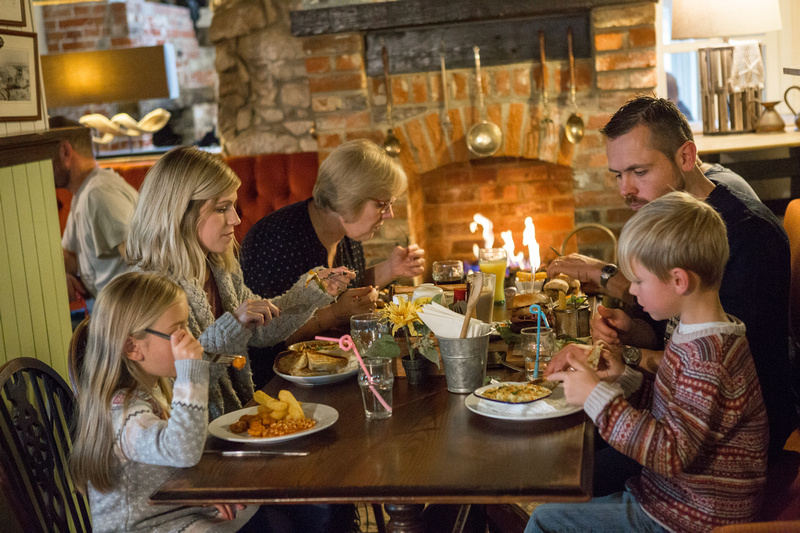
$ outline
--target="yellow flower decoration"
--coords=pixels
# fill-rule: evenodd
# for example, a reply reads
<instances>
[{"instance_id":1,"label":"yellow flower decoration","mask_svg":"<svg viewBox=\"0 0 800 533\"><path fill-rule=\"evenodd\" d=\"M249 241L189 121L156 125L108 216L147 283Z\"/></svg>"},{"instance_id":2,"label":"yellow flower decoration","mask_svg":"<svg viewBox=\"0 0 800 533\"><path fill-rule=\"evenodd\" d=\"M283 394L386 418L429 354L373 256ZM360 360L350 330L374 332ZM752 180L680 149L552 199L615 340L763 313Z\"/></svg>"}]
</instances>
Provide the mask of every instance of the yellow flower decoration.
<instances>
[{"instance_id":1,"label":"yellow flower decoration","mask_svg":"<svg viewBox=\"0 0 800 533\"><path fill-rule=\"evenodd\" d=\"M423 297L413 301L406 298L399 298L399 304L391 303L387 304L384 308L379 311L384 321L387 321L392 324L392 335L395 335L398 330L403 327L407 327L410 335L417 335L414 325L415 322L421 322L417 314L421 307L431 301L431 297Z\"/></svg>"}]
</instances>

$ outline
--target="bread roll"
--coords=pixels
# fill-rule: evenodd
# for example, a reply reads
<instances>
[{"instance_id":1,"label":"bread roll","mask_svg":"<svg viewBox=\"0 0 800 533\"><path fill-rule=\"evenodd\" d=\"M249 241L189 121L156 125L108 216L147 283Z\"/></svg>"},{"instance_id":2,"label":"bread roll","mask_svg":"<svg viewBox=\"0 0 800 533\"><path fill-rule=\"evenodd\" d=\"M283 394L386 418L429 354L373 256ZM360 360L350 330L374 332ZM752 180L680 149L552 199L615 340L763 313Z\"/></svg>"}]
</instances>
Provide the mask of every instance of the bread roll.
<instances>
[{"instance_id":1,"label":"bread roll","mask_svg":"<svg viewBox=\"0 0 800 533\"><path fill-rule=\"evenodd\" d=\"M534 304L542 306L549 304L550 300L548 296L540 292L538 293L530 293L518 294L513 297L511 301L511 309L528 307Z\"/></svg>"},{"instance_id":2,"label":"bread roll","mask_svg":"<svg viewBox=\"0 0 800 533\"><path fill-rule=\"evenodd\" d=\"M559 278L555 278L547 282L544 286L544 290L549 291L560 291L566 293L568 293L570 289L570 286L568 282L564 280Z\"/></svg>"}]
</instances>

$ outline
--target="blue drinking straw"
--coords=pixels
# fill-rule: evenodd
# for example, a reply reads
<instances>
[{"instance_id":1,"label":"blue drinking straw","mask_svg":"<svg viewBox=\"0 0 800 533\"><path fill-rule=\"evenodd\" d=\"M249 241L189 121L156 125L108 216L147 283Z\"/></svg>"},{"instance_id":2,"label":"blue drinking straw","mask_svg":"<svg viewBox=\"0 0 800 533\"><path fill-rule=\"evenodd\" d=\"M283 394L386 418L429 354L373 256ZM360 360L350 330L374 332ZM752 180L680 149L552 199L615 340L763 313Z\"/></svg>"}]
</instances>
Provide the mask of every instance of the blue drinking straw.
<instances>
[{"instance_id":1,"label":"blue drinking straw","mask_svg":"<svg viewBox=\"0 0 800 533\"><path fill-rule=\"evenodd\" d=\"M550 328L546 317L542 311L540 306L536 304L532 304L529 309L530 313L537 315L537 329L536 352L536 357L534 371L534 379L539 377L540 337L541 322L544 318L545 328Z\"/></svg>"}]
</instances>

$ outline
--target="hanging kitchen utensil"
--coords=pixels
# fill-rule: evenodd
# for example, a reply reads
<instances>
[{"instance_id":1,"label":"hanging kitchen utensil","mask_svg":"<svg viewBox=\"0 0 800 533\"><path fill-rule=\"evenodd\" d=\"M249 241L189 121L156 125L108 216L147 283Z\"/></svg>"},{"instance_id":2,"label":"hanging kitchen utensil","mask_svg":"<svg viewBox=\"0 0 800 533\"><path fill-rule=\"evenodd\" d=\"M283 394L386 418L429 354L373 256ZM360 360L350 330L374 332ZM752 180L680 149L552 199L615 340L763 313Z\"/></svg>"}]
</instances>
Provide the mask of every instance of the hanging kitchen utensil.
<instances>
[{"instance_id":1,"label":"hanging kitchen utensil","mask_svg":"<svg viewBox=\"0 0 800 533\"><path fill-rule=\"evenodd\" d=\"M476 71L477 91L481 121L471 127L467 135L467 145L469 150L474 154L480 157L485 157L493 155L501 146L503 139L503 134L499 126L487 120L482 89L482 82L480 64L480 48L474 45L473 49L475 57Z\"/></svg>"},{"instance_id":2,"label":"hanging kitchen utensil","mask_svg":"<svg viewBox=\"0 0 800 533\"><path fill-rule=\"evenodd\" d=\"M453 128L452 122L449 118L449 89L447 81L444 46L443 42L440 42L440 59L441 67L442 89L443 103L444 107L442 117L440 121L443 131L446 137L446 142L449 144L450 139L452 138Z\"/></svg>"},{"instance_id":3,"label":"hanging kitchen utensil","mask_svg":"<svg viewBox=\"0 0 800 533\"><path fill-rule=\"evenodd\" d=\"M565 129L565 134L570 143L576 144L580 142L584 136L585 128L583 120L577 113L575 71L573 47L573 32L571 26L567 31L568 49L570 73L570 99L573 110L572 114L567 118Z\"/></svg>"},{"instance_id":4,"label":"hanging kitchen utensil","mask_svg":"<svg viewBox=\"0 0 800 533\"><path fill-rule=\"evenodd\" d=\"M384 148L388 155L394 157L398 157L401 151L401 145L399 139L394 135L393 130L392 103L392 93L389 75L389 61L387 48L383 45L382 54L387 103L386 107L387 111L387 119L389 126L386 137L383 144Z\"/></svg>"},{"instance_id":5,"label":"hanging kitchen utensil","mask_svg":"<svg viewBox=\"0 0 800 533\"><path fill-rule=\"evenodd\" d=\"M540 129L538 143L538 158L543 159L545 143L555 135L555 126L553 121L550 117L549 99L548 90L548 73L546 64L545 43L545 35L543 30L539 30L540 57L542 66L542 89L541 93L542 99L542 117L540 121Z\"/></svg>"}]
</instances>

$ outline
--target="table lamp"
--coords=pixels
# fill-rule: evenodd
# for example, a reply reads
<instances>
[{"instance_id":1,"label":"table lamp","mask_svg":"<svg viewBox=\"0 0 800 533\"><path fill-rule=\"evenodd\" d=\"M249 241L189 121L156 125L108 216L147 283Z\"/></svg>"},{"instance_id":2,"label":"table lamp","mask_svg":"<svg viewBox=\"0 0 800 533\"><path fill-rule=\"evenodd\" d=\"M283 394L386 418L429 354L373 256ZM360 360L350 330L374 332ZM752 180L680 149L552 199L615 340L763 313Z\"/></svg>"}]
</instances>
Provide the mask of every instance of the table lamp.
<instances>
[{"instance_id":1,"label":"table lamp","mask_svg":"<svg viewBox=\"0 0 800 533\"><path fill-rule=\"evenodd\" d=\"M134 102L151 99L179 97L175 50L171 42L156 46L42 55L41 60L43 84L48 107L71 107L92 104ZM108 143L116 136L137 136L144 132L151 133L163 127L169 118L169 112L159 108L137 122L127 114L121 113L110 119L97 114L90 114L81 118L81 122L97 131L102 136L93 138L98 143ZM143 75L142 66L146 64L146 75Z\"/></svg>"},{"instance_id":2,"label":"table lamp","mask_svg":"<svg viewBox=\"0 0 800 533\"><path fill-rule=\"evenodd\" d=\"M782 29L779 0L705 0L701 2L694 0L672 0L672 40L690 39L723 38L725 44L698 49L699 61L703 126L703 134L738 133L753 131L761 111L760 104L764 84L763 63L760 47L756 42L733 45L727 42L730 37L763 33Z\"/></svg>"}]
</instances>

